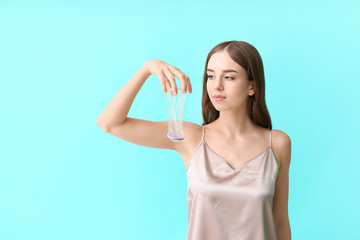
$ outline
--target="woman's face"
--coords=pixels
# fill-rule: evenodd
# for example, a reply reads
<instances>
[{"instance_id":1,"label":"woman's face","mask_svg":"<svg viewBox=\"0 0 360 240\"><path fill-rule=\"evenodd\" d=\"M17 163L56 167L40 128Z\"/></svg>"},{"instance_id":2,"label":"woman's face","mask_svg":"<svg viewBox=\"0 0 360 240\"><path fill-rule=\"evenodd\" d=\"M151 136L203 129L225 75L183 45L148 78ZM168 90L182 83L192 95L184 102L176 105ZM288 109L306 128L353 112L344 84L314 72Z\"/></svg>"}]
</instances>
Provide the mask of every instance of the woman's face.
<instances>
[{"instance_id":1,"label":"woman's face","mask_svg":"<svg viewBox=\"0 0 360 240\"><path fill-rule=\"evenodd\" d=\"M248 97L254 93L251 89L252 83L249 81L247 79L245 70L238 64L231 59L229 55L226 51L221 51L223 52L218 52L212 55L208 62L207 75L207 91L210 99L212 103L216 110L220 111L233 109L236 110L247 102ZM222 95L226 97L226 98L220 101L215 100L214 95Z\"/></svg>"}]
</instances>

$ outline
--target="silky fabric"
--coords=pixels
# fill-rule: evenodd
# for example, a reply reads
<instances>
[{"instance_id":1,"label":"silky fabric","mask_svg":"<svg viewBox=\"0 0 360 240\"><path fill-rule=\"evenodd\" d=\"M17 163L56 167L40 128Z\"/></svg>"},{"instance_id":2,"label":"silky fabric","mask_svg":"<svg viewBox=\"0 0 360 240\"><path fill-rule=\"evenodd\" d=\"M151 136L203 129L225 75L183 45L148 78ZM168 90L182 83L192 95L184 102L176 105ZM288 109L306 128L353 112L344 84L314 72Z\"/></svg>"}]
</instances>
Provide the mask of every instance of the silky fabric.
<instances>
[{"instance_id":1,"label":"silky fabric","mask_svg":"<svg viewBox=\"0 0 360 240\"><path fill-rule=\"evenodd\" d=\"M279 169L279 166L271 146L271 130L269 130L269 147L254 157L244 162L235 168L231 166L228 162L217 154L208 146L204 140L205 127L202 125L202 139L192 154L186 172L188 185L187 189L188 211L188 227L187 240L277 240L276 229L273 216L272 207L275 188L275 184Z\"/></svg>"}]
</instances>

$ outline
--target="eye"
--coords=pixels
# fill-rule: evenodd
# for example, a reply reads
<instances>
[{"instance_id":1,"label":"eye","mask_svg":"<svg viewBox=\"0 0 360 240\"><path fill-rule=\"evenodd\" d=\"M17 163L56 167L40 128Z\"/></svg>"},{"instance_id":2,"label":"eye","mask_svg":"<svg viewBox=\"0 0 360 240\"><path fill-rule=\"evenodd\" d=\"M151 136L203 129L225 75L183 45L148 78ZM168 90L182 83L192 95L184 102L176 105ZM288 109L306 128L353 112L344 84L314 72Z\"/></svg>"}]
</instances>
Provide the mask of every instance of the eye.
<instances>
[{"instance_id":1,"label":"eye","mask_svg":"<svg viewBox=\"0 0 360 240\"><path fill-rule=\"evenodd\" d=\"M232 80L234 80L234 78L228 76L224 77ZM214 77L212 75L208 75L207 79L208 78L209 80L210 77Z\"/></svg>"}]
</instances>

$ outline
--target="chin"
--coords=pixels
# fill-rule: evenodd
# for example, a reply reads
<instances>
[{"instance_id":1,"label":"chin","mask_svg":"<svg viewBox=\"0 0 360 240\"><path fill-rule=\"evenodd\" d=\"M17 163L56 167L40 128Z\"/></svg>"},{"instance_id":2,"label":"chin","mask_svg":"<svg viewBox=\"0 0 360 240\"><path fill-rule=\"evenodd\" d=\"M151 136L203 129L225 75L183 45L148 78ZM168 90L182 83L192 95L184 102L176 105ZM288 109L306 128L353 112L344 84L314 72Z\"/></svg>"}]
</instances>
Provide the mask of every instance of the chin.
<instances>
[{"instance_id":1,"label":"chin","mask_svg":"<svg viewBox=\"0 0 360 240\"><path fill-rule=\"evenodd\" d=\"M227 106L221 106L214 104L213 103L214 108L218 111L225 111L231 109Z\"/></svg>"}]
</instances>

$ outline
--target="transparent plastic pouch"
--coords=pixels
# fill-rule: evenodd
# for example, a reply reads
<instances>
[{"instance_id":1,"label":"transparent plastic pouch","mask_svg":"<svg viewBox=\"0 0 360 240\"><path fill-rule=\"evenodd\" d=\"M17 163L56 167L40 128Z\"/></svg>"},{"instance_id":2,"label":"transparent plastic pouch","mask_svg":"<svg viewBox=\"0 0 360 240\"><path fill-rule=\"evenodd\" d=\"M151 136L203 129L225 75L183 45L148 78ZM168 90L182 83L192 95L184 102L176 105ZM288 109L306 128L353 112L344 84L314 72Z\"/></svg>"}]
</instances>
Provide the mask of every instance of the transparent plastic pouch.
<instances>
[{"instance_id":1,"label":"transparent plastic pouch","mask_svg":"<svg viewBox=\"0 0 360 240\"><path fill-rule=\"evenodd\" d=\"M178 87L178 92L175 96L174 94L173 96L172 89L167 89L166 97L168 109L168 131L167 136L170 140L174 142L178 142L184 139L183 132L183 115L186 96L186 94L182 93L181 89L179 88Z\"/></svg>"}]
</instances>

